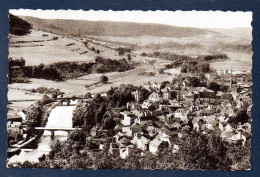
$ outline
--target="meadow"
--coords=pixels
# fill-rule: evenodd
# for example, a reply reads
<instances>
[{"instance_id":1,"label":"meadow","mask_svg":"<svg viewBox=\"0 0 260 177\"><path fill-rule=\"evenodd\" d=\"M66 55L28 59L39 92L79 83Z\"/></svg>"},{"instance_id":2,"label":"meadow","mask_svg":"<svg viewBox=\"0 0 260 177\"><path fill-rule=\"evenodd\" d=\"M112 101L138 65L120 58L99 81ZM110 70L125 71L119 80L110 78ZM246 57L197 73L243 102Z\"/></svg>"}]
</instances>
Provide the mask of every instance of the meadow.
<instances>
[{"instance_id":1,"label":"meadow","mask_svg":"<svg viewBox=\"0 0 260 177\"><path fill-rule=\"evenodd\" d=\"M228 36L223 36L217 33L209 33L202 35L179 37L162 37L145 35L141 36L127 37L99 36L90 36L76 37L64 36L46 32L31 30L30 34L23 36L10 35L9 56L14 59L23 57L26 61L27 66L31 65L48 64L65 61L89 62L93 62L96 56L101 56L105 58L118 59L127 58L127 55L119 55L115 49L119 47L132 47L131 60L140 64L133 69L123 72L116 72L104 73L109 79L108 83L102 83L96 84L102 74L95 73L76 78L58 82L44 79L29 78L30 83L14 83L9 85L8 100L23 99L40 99L44 94L30 94L26 93L25 89L43 87L59 89L68 96L78 95L83 95L89 91L93 94L106 92L112 87L117 87L123 84L132 84L137 86L155 82L159 83L166 80L170 81L174 77L173 75L179 73L179 70L173 69L166 70L166 74L158 74L154 76L147 74L139 74L151 72L155 73L166 64L172 63L170 61L157 58L141 56L142 52L151 53L155 51L174 53L181 55L186 55L194 57L209 54L216 52L223 52L227 54L229 59L222 61L218 60L210 63L210 66L218 70L231 69L234 71L250 71L252 67L252 54L241 51L239 52L221 50L213 46L219 43L240 43L242 44L250 42L241 39ZM9 110L15 110L23 108L27 108L30 102L23 104L23 102L16 102L8 105ZM101 52L99 54L91 49L92 47ZM83 41L88 41L88 48L84 45ZM153 65L149 64L150 61L155 61ZM56 40L52 40L54 36L59 38ZM88 87L85 85L93 85Z\"/></svg>"},{"instance_id":2,"label":"meadow","mask_svg":"<svg viewBox=\"0 0 260 177\"><path fill-rule=\"evenodd\" d=\"M42 63L45 64L50 64L55 62L70 61L81 61L86 62L93 61L94 57L93 56L93 52L89 51L89 53L80 54L88 50L84 47L84 43L79 42L72 39L49 33L38 31L33 30L30 34L25 36L16 38L16 36L11 36L9 41L14 43L18 41L30 41L37 40L42 40L42 34L46 34L53 37L56 36L59 38L57 40L38 42L37 43L43 45L43 46L20 47L9 47L9 57L15 59L23 57L26 61L26 65L38 65ZM65 46L72 43L76 44L69 46ZM36 43L32 42L31 42L32 45Z\"/></svg>"}]
</instances>

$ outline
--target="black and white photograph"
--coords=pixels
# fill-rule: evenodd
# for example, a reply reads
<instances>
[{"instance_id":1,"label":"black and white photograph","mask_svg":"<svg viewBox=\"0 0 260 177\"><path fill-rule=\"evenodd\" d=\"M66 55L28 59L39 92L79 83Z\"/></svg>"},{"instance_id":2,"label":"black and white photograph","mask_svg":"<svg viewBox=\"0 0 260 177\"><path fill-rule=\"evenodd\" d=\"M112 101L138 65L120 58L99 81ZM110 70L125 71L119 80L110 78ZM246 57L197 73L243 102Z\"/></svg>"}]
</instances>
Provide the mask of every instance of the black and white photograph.
<instances>
[{"instance_id":1,"label":"black and white photograph","mask_svg":"<svg viewBox=\"0 0 260 177\"><path fill-rule=\"evenodd\" d=\"M251 119L252 97L252 17L253 13L249 11L114 11L53 10L10 9L9 13L8 76L8 85L7 142L8 146L6 164L7 168L44 168L67 169L139 169L226 170L250 170L251 125L255 122Z\"/></svg>"}]
</instances>

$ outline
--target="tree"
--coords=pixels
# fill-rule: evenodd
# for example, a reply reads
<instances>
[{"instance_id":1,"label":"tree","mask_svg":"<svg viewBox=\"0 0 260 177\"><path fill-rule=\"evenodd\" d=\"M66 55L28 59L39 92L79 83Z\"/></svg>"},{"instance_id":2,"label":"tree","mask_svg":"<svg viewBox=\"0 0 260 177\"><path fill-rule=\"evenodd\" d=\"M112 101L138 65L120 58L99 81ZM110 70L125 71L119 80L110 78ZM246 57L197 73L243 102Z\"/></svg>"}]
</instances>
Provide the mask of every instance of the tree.
<instances>
[{"instance_id":1,"label":"tree","mask_svg":"<svg viewBox=\"0 0 260 177\"><path fill-rule=\"evenodd\" d=\"M166 85L170 83L169 81L163 81L161 84L160 89L164 89L166 86Z\"/></svg>"},{"instance_id":2,"label":"tree","mask_svg":"<svg viewBox=\"0 0 260 177\"><path fill-rule=\"evenodd\" d=\"M33 105L28 108L27 115L27 123L26 121L28 132L28 136L29 138L32 134L36 133L32 130L36 127L39 126L42 114L41 105L37 104L35 104Z\"/></svg>"},{"instance_id":3,"label":"tree","mask_svg":"<svg viewBox=\"0 0 260 177\"><path fill-rule=\"evenodd\" d=\"M69 139L73 141L77 141L78 142L82 145L84 145L86 142L86 133L80 130L76 130L74 131L69 135Z\"/></svg>"},{"instance_id":4,"label":"tree","mask_svg":"<svg viewBox=\"0 0 260 177\"><path fill-rule=\"evenodd\" d=\"M187 73L188 69L188 66L187 65L183 65L181 68L181 72L183 73Z\"/></svg>"},{"instance_id":5,"label":"tree","mask_svg":"<svg viewBox=\"0 0 260 177\"><path fill-rule=\"evenodd\" d=\"M22 56L19 61L21 67L24 67L26 62L24 58Z\"/></svg>"},{"instance_id":6,"label":"tree","mask_svg":"<svg viewBox=\"0 0 260 177\"><path fill-rule=\"evenodd\" d=\"M211 70L210 69L209 63L203 63L205 64L201 64L200 67L201 71L205 73L207 73Z\"/></svg>"},{"instance_id":7,"label":"tree","mask_svg":"<svg viewBox=\"0 0 260 177\"><path fill-rule=\"evenodd\" d=\"M131 60L131 55L129 54L127 54L127 59L130 60Z\"/></svg>"},{"instance_id":8,"label":"tree","mask_svg":"<svg viewBox=\"0 0 260 177\"><path fill-rule=\"evenodd\" d=\"M106 111L106 107L104 103L102 104L101 105L98 109L95 114L95 118L96 124L97 126L97 124L102 122L103 116L104 115Z\"/></svg>"},{"instance_id":9,"label":"tree","mask_svg":"<svg viewBox=\"0 0 260 177\"><path fill-rule=\"evenodd\" d=\"M147 56L147 53L143 52L142 51L141 56Z\"/></svg>"},{"instance_id":10,"label":"tree","mask_svg":"<svg viewBox=\"0 0 260 177\"><path fill-rule=\"evenodd\" d=\"M196 87L200 86L200 82L199 78L195 77L190 77L188 79L189 81L189 85L192 87Z\"/></svg>"},{"instance_id":11,"label":"tree","mask_svg":"<svg viewBox=\"0 0 260 177\"><path fill-rule=\"evenodd\" d=\"M249 117L246 110L241 110L237 115L235 121L237 122L241 122L241 124L247 123L249 121Z\"/></svg>"},{"instance_id":12,"label":"tree","mask_svg":"<svg viewBox=\"0 0 260 177\"><path fill-rule=\"evenodd\" d=\"M60 74L54 67L48 66L44 66L41 73L41 77L45 79L53 80L57 80L55 79L60 80L61 78Z\"/></svg>"},{"instance_id":13,"label":"tree","mask_svg":"<svg viewBox=\"0 0 260 177\"><path fill-rule=\"evenodd\" d=\"M49 97L49 95L48 97L45 93L42 99L42 104L44 105L50 103L52 101Z\"/></svg>"},{"instance_id":14,"label":"tree","mask_svg":"<svg viewBox=\"0 0 260 177\"><path fill-rule=\"evenodd\" d=\"M72 119L73 123L73 127L79 126L80 127L84 127L88 129L91 129L94 125L95 124L94 117L95 117L94 106L93 107L92 103L81 103L77 105L73 112L73 117Z\"/></svg>"},{"instance_id":15,"label":"tree","mask_svg":"<svg viewBox=\"0 0 260 177\"><path fill-rule=\"evenodd\" d=\"M208 89L212 89L211 90L215 91L215 93L219 91L220 90L220 86L215 82L210 82L209 86L208 84Z\"/></svg>"},{"instance_id":16,"label":"tree","mask_svg":"<svg viewBox=\"0 0 260 177\"><path fill-rule=\"evenodd\" d=\"M102 75L100 78L100 82L105 83L108 81L108 77L106 75Z\"/></svg>"},{"instance_id":17,"label":"tree","mask_svg":"<svg viewBox=\"0 0 260 177\"><path fill-rule=\"evenodd\" d=\"M104 129L109 130L114 129L115 125L116 127L116 122L112 119L114 118L108 117L104 119L103 126Z\"/></svg>"},{"instance_id":18,"label":"tree","mask_svg":"<svg viewBox=\"0 0 260 177\"><path fill-rule=\"evenodd\" d=\"M87 92L84 96L84 98L92 98L92 94L89 92Z\"/></svg>"},{"instance_id":19,"label":"tree","mask_svg":"<svg viewBox=\"0 0 260 177\"><path fill-rule=\"evenodd\" d=\"M242 109L245 110L247 110L250 105L248 101L243 101L243 105Z\"/></svg>"},{"instance_id":20,"label":"tree","mask_svg":"<svg viewBox=\"0 0 260 177\"><path fill-rule=\"evenodd\" d=\"M166 150L168 147L169 149L169 143L166 141L165 141L161 142L161 143L158 147L158 149L160 152Z\"/></svg>"},{"instance_id":21,"label":"tree","mask_svg":"<svg viewBox=\"0 0 260 177\"><path fill-rule=\"evenodd\" d=\"M155 57L159 57L160 53L161 52L155 51L157 52L153 52L153 54Z\"/></svg>"}]
</instances>

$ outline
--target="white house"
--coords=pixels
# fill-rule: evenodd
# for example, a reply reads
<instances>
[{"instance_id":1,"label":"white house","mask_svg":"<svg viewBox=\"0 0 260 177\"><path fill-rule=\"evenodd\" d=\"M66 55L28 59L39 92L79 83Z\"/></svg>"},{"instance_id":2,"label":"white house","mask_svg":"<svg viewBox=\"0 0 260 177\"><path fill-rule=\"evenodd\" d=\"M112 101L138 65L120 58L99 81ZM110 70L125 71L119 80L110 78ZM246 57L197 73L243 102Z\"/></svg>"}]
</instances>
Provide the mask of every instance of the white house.
<instances>
[{"instance_id":1,"label":"white house","mask_svg":"<svg viewBox=\"0 0 260 177\"><path fill-rule=\"evenodd\" d=\"M18 113L16 114L19 115L22 117L22 121L25 122L27 120L26 117L26 112L23 110Z\"/></svg>"},{"instance_id":2,"label":"white house","mask_svg":"<svg viewBox=\"0 0 260 177\"><path fill-rule=\"evenodd\" d=\"M124 117L124 119L120 122L125 126L130 126L134 121L135 115L130 112L126 111L123 113Z\"/></svg>"},{"instance_id":3,"label":"white house","mask_svg":"<svg viewBox=\"0 0 260 177\"><path fill-rule=\"evenodd\" d=\"M119 150L120 156L122 159L126 159L126 157L130 154L132 149L133 149L133 145L131 145L125 146L123 145L119 147Z\"/></svg>"}]
</instances>

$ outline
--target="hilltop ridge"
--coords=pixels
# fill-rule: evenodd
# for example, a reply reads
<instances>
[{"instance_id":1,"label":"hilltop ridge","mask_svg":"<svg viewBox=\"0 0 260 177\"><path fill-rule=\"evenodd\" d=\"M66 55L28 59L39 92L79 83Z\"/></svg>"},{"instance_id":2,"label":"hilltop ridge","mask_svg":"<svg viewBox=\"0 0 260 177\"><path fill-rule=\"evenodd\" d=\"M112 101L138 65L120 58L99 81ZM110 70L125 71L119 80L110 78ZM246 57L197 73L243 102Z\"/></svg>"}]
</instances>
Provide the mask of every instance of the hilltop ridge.
<instances>
[{"instance_id":1,"label":"hilltop ridge","mask_svg":"<svg viewBox=\"0 0 260 177\"><path fill-rule=\"evenodd\" d=\"M89 35L106 36L114 36L125 37L136 36L149 35L161 37L188 37L198 35L204 35L210 33L218 33L205 29L173 26L160 24L139 23L129 22L100 21L77 20L59 19L43 19L27 16L18 16L21 18L31 24L34 29L58 34L62 35L81 36Z\"/></svg>"}]
</instances>

